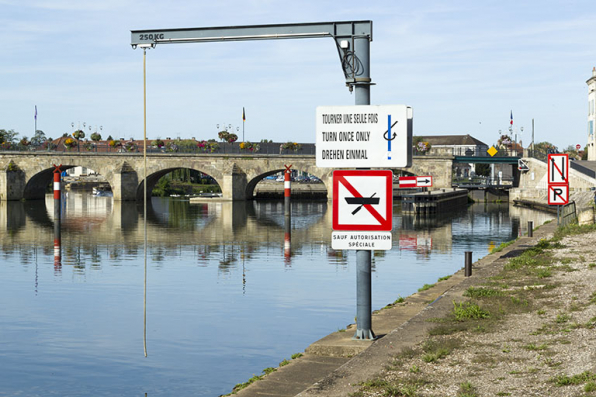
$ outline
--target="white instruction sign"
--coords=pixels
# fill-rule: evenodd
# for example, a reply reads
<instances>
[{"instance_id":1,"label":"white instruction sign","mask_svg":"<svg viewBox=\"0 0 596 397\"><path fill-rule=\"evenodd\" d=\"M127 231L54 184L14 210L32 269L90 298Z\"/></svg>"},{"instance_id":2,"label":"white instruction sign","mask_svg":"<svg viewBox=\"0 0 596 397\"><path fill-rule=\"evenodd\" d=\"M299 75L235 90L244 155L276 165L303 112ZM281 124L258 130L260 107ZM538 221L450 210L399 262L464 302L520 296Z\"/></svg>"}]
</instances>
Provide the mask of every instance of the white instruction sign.
<instances>
[{"instance_id":1,"label":"white instruction sign","mask_svg":"<svg viewBox=\"0 0 596 397\"><path fill-rule=\"evenodd\" d=\"M365 168L376 167L383 168L410 167L412 162L412 127L413 121L412 108L405 105L369 105L365 106L321 106L316 109L316 167L345 168Z\"/></svg>"}]
</instances>

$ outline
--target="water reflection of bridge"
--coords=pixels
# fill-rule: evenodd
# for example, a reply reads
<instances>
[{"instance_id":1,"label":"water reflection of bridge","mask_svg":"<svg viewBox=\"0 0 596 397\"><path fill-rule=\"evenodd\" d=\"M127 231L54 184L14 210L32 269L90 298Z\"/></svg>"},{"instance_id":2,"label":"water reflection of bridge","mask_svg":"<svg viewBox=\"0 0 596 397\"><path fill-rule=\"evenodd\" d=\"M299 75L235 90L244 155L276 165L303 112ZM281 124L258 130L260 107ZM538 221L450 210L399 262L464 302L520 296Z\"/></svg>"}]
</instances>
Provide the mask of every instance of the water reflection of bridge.
<instances>
[{"instance_id":1,"label":"water reflection of bridge","mask_svg":"<svg viewBox=\"0 0 596 397\"><path fill-rule=\"evenodd\" d=\"M284 242L283 202L268 202L259 207L256 202L232 202L224 201L191 205L192 212L187 212L188 202L154 199L147 210L148 244L167 247L177 245L217 245L240 241L252 243ZM61 222L63 244L67 244L69 239L80 239L80 233L92 235L93 244L142 244L144 236L141 206L133 202L114 201L107 197L99 198L84 194L76 195L71 194L64 202L68 209ZM21 243L51 244L53 240L53 198L49 195L44 201L0 202L0 235L7 233L11 240ZM296 245L302 242L327 242L331 239L327 232L331 223L331 212L327 210L327 201L322 202L300 203L294 204L292 240Z\"/></svg>"},{"instance_id":2,"label":"water reflection of bridge","mask_svg":"<svg viewBox=\"0 0 596 397\"><path fill-rule=\"evenodd\" d=\"M200 256L207 257L216 252L222 253L223 266L257 249L264 248L283 251L285 227L282 202L215 202L207 204L190 205L186 202L155 198L148 210L148 243L153 260L170 258L178 249L195 249ZM62 221L62 245L66 251L77 247L93 255L98 246L108 247L111 259L142 249L144 236L142 216L143 208L133 202L119 202L106 197L98 198L87 195L70 194L65 202L68 208ZM464 224L477 222L482 230L486 230L486 223L499 227L504 221L504 213L508 211L518 217L512 220L510 239L517 237L531 215L537 226L553 216L544 213L544 220L537 220L535 212L517 209L504 203L501 210L495 211L494 205L476 205L456 216L424 218L408 217L396 217L393 231L394 249L409 250L425 256L430 256L432 251L449 252L455 239L464 244L466 240L473 241L474 233L459 233ZM22 247L35 246L51 252L54 238L53 199L50 195L45 201L0 202L0 247L5 253L23 251ZM292 221L292 251L295 255L304 249L321 246L330 252L331 224L331 212L327 202L294 203Z\"/></svg>"}]
</instances>

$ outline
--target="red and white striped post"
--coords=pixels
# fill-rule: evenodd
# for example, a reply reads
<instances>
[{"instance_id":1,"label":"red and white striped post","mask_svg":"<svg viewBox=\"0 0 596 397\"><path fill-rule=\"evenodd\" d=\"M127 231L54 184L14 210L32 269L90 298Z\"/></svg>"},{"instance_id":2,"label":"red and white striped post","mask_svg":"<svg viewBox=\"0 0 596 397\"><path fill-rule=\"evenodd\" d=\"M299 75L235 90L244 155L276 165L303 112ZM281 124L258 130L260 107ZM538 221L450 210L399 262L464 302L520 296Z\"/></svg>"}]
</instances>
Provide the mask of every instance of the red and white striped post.
<instances>
[{"instance_id":1,"label":"red and white striped post","mask_svg":"<svg viewBox=\"0 0 596 397\"><path fill-rule=\"evenodd\" d=\"M58 171L54 171L54 199L56 200L60 200L60 196L61 192L60 185L61 182L60 177L60 171L58 167Z\"/></svg>"},{"instance_id":2,"label":"red and white striped post","mask_svg":"<svg viewBox=\"0 0 596 397\"><path fill-rule=\"evenodd\" d=\"M55 170L54 171L54 242L54 270L60 273L61 269L61 200L61 171L60 169L61 165L57 167L54 163Z\"/></svg>"},{"instance_id":3,"label":"red and white striped post","mask_svg":"<svg viewBox=\"0 0 596 397\"><path fill-rule=\"evenodd\" d=\"M284 256L286 259L286 261L290 259L291 255L291 171L290 169L292 165L287 166L285 165L283 166L287 169L284 172L284 205L285 225L284 248Z\"/></svg>"},{"instance_id":4,"label":"red and white striped post","mask_svg":"<svg viewBox=\"0 0 596 397\"><path fill-rule=\"evenodd\" d=\"M56 272L60 272L62 267L61 260L61 244L60 225L60 221L56 221L55 223L54 232L55 232L54 239L54 269Z\"/></svg>"},{"instance_id":5,"label":"red and white striped post","mask_svg":"<svg viewBox=\"0 0 596 397\"><path fill-rule=\"evenodd\" d=\"M291 197L291 171L290 169L292 165L287 166L285 165L283 166L287 169L284 172L284 200L286 204L290 202L289 201ZM287 213L288 209L286 206L286 211Z\"/></svg>"}]
</instances>

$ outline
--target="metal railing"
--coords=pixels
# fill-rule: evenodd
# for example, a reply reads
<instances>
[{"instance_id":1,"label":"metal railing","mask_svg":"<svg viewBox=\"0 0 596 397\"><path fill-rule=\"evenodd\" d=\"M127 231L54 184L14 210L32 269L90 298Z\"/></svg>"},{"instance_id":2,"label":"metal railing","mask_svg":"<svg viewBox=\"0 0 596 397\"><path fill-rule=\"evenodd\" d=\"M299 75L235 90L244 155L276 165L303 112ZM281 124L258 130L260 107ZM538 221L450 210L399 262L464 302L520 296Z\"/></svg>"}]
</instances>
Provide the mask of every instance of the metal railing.
<instances>
[{"instance_id":1,"label":"metal railing","mask_svg":"<svg viewBox=\"0 0 596 397\"><path fill-rule=\"evenodd\" d=\"M592 178L596 178L596 172L593 170L583 166L574 161L570 161L569 163L571 168L572 168Z\"/></svg>"},{"instance_id":2,"label":"metal railing","mask_svg":"<svg viewBox=\"0 0 596 397\"><path fill-rule=\"evenodd\" d=\"M147 146L147 153L183 153L200 155L209 154L237 154L250 156L251 155L315 155L315 144L305 143L300 145L299 150L283 149L284 143L266 142L252 144L258 144L259 150L241 149L239 142L230 143L224 142L218 142L216 148L202 148L198 146L198 141L194 144L182 143L186 141L171 140L164 147ZM120 146L111 146L104 142L94 143L86 142L68 149L62 145L58 147L28 145L24 146L19 144L11 145L4 145L0 146L0 152L4 151L15 152L47 152L70 153L95 153L128 154L143 153L143 146L142 142L136 143L128 150L125 145L127 141L118 141Z\"/></svg>"},{"instance_id":3,"label":"metal railing","mask_svg":"<svg viewBox=\"0 0 596 397\"><path fill-rule=\"evenodd\" d=\"M566 226L572 223L577 222L576 206L574 201L573 201L561 207L561 211L560 215L559 224L561 226Z\"/></svg>"},{"instance_id":4,"label":"metal railing","mask_svg":"<svg viewBox=\"0 0 596 397\"><path fill-rule=\"evenodd\" d=\"M452 152L453 156L464 157L522 157L522 151L513 149L505 148L496 148L497 152L494 156L490 156L487 151L490 148L478 147L473 149L469 148L463 148L453 147Z\"/></svg>"},{"instance_id":5,"label":"metal railing","mask_svg":"<svg viewBox=\"0 0 596 397\"><path fill-rule=\"evenodd\" d=\"M492 178L489 176L475 176L473 177L454 177L452 180L452 186L463 187L475 187L498 186L512 186L514 181L514 177L502 177L500 178L496 177Z\"/></svg>"}]
</instances>

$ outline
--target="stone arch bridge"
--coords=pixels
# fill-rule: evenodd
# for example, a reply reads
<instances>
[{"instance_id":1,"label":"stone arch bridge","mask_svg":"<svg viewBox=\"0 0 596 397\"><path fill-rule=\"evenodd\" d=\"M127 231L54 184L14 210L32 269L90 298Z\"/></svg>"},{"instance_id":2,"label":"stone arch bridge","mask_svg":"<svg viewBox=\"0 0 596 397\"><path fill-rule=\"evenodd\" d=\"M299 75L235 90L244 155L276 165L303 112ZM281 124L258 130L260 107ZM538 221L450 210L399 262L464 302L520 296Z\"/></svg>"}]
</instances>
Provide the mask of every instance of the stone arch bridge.
<instances>
[{"instance_id":1,"label":"stone arch bridge","mask_svg":"<svg viewBox=\"0 0 596 397\"><path fill-rule=\"evenodd\" d=\"M45 195L46 189L53 179L54 164L62 166L62 170L80 166L90 169L104 176L111 186L115 200L126 201L142 200L143 192L144 159L142 154L134 153L69 153L47 152L2 152L0 156L0 200L42 199ZM320 168L315 166L315 155L222 154L150 153L147 157L147 190L150 192L161 177L176 169L190 169L202 172L213 177L222 189L223 198L227 200L251 200L256 184L264 178L284 170L284 165L292 165L292 169L306 172L321 179L328 191L328 199L332 199L332 168ZM414 156L413 166L402 170L417 175L433 175L435 189L451 187L453 156L427 156Z\"/></svg>"}]
</instances>

